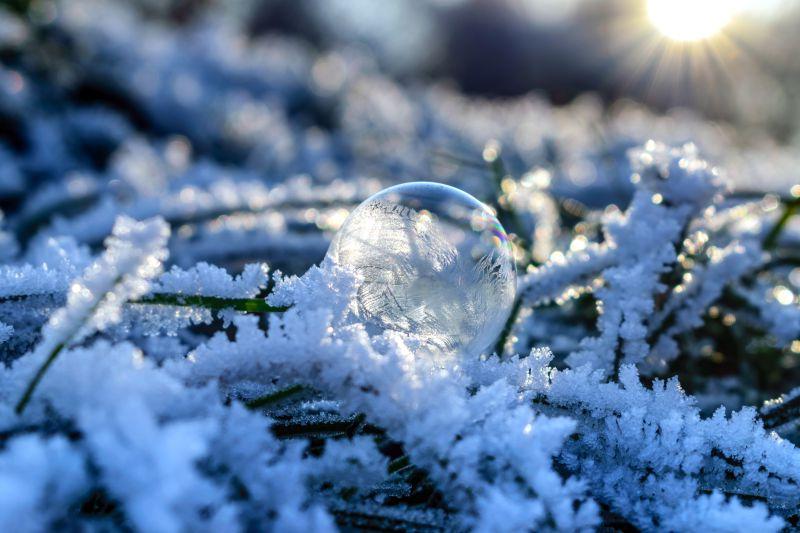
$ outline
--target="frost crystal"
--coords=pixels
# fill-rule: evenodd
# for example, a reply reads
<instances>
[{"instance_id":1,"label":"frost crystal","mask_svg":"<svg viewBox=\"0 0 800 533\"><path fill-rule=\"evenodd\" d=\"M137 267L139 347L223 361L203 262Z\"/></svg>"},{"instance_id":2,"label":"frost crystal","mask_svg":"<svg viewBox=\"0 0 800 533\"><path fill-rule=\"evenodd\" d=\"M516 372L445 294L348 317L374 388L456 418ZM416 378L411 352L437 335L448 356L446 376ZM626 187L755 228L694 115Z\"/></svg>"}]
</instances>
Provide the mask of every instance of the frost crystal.
<instances>
[{"instance_id":1,"label":"frost crystal","mask_svg":"<svg viewBox=\"0 0 800 533\"><path fill-rule=\"evenodd\" d=\"M152 285L151 293L167 293L189 295L196 294L226 298L247 298L256 296L259 290L265 288L268 277L268 267L264 264L250 264L245 266L243 271L240 275L233 278L223 269L204 263L199 263L194 267L185 271L175 267L158 278L158 282Z\"/></svg>"},{"instance_id":2,"label":"frost crystal","mask_svg":"<svg viewBox=\"0 0 800 533\"><path fill-rule=\"evenodd\" d=\"M10 339L14 332L14 327L6 324L0 323L0 345Z\"/></svg>"},{"instance_id":3,"label":"frost crystal","mask_svg":"<svg viewBox=\"0 0 800 533\"><path fill-rule=\"evenodd\" d=\"M734 83L737 122L711 121L688 109L655 112L639 104L584 95L558 107L537 93L499 99L465 95L453 85L432 83L446 43L484 2L355 1L229 2L54 0L5 2L0 16L0 531L297 531L422 530L533 531L642 530L777 531L797 523L800 480L800 298L797 112L780 116L780 141L766 129L774 105L792 104L792 76L774 86L781 98L752 98L776 81L761 68L748 83ZM271 31L297 18L313 26L315 44ZM492 21L503 22L507 2L495 2ZM790 31L766 55L792 47ZM524 37L529 13L511 19ZM440 185L392 187L421 178ZM501 329L502 354L489 354ZM343 28L370 46L354 46ZM786 7L788 28L800 14Z\"/></svg>"}]
</instances>

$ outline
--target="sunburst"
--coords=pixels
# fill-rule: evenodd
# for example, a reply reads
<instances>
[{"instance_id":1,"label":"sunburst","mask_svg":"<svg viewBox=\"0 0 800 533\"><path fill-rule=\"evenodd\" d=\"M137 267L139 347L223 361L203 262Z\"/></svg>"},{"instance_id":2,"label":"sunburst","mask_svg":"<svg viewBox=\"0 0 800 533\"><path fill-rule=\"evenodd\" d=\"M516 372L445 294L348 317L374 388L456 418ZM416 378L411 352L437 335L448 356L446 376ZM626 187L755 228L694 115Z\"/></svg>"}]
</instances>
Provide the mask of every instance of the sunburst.
<instances>
[{"instance_id":1,"label":"sunburst","mask_svg":"<svg viewBox=\"0 0 800 533\"><path fill-rule=\"evenodd\" d=\"M712 38L728 25L741 8L740 2L733 0L648 0L647 5L648 15L652 23L664 36L677 41L695 41Z\"/></svg>"},{"instance_id":2,"label":"sunburst","mask_svg":"<svg viewBox=\"0 0 800 533\"><path fill-rule=\"evenodd\" d=\"M616 94L625 94L664 106L689 105L701 108L713 115L723 112L729 105L730 91L734 76L733 72L745 62L753 62L757 59L750 56L746 41L738 32L739 20L745 9L745 0L638 0L639 8L615 19L606 26L610 48L610 62L606 82Z\"/></svg>"}]
</instances>

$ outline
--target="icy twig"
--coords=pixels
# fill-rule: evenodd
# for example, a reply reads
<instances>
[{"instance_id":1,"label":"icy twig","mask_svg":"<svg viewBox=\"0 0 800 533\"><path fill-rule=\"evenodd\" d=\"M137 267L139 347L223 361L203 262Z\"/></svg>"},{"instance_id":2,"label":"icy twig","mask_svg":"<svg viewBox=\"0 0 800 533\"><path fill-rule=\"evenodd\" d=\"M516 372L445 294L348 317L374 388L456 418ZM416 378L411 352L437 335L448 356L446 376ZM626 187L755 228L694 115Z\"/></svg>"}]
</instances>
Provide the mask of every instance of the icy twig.
<instances>
[{"instance_id":1,"label":"icy twig","mask_svg":"<svg viewBox=\"0 0 800 533\"><path fill-rule=\"evenodd\" d=\"M21 414L32 397L33 393L49 367L65 347L84 338L94 331L102 329L120 320L122 303L146 293L150 286L149 280L159 274L167 254L168 226L160 217L139 223L126 217L120 217L114 227L112 234L106 241L106 250L102 256L88 267L81 278L73 282L68 293L66 306L54 313L44 329L42 340L28 360L34 362L43 359L14 409L17 414Z\"/></svg>"}]
</instances>

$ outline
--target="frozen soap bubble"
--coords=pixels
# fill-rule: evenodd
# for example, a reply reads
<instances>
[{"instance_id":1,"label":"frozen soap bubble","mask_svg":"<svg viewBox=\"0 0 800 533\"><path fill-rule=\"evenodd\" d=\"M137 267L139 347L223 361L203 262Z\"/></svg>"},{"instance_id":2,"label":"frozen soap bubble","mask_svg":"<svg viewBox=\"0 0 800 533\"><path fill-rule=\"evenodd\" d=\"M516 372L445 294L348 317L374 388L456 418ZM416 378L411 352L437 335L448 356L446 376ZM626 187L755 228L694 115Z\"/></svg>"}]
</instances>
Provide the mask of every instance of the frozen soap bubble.
<instances>
[{"instance_id":1,"label":"frozen soap bubble","mask_svg":"<svg viewBox=\"0 0 800 533\"><path fill-rule=\"evenodd\" d=\"M368 198L351 213L333 240L328 253L334 262L353 269L363 277L357 290L356 312L361 320L381 328L413 333L426 342L448 352L462 351L475 356L492 345L507 320L515 295L516 275L511 246L506 233L491 208L464 192L446 185L427 182L413 182L390 187Z\"/></svg>"}]
</instances>

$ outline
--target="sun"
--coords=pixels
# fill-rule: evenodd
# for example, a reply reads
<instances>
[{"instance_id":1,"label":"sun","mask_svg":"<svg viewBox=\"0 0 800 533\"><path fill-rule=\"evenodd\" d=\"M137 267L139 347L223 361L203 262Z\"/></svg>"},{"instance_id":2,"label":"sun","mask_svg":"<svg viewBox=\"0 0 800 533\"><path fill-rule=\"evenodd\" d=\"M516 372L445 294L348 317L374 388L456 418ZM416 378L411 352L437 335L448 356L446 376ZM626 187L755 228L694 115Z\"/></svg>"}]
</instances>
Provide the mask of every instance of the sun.
<instances>
[{"instance_id":1,"label":"sun","mask_svg":"<svg viewBox=\"0 0 800 533\"><path fill-rule=\"evenodd\" d=\"M655 27L668 38L679 41L696 41L709 38L720 32L730 21L737 12L739 2L735 0L648 0L647 5L648 14Z\"/></svg>"}]
</instances>

